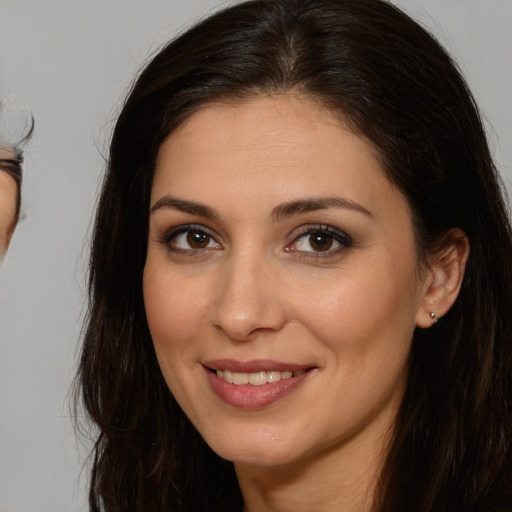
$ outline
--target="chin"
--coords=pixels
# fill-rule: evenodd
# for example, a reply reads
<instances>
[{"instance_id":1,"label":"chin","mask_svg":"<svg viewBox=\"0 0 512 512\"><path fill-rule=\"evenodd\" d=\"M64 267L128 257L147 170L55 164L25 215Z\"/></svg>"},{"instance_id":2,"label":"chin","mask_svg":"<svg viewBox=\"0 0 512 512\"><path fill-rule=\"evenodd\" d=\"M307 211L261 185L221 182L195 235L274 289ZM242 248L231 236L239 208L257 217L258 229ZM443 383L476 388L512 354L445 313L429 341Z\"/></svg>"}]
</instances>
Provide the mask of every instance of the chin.
<instances>
[{"instance_id":1,"label":"chin","mask_svg":"<svg viewBox=\"0 0 512 512\"><path fill-rule=\"evenodd\" d=\"M224 435L214 435L212 439L204 438L211 449L221 457L236 464L272 467L286 465L299 459L303 454L297 447L303 446L303 441L296 439L291 435L287 435L283 432L274 432L268 427L253 428L236 428L236 433L227 428Z\"/></svg>"},{"instance_id":2,"label":"chin","mask_svg":"<svg viewBox=\"0 0 512 512\"><path fill-rule=\"evenodd\" d=\"M223 447L218 450L213 450L221 457L232 462L236 465L243 465L263 467L275 467L284 466L294 462L297 458L289 451L285 452L282 450L267 449L263 447L260 448L253 446Z\"/></svg>"}]
</instances>

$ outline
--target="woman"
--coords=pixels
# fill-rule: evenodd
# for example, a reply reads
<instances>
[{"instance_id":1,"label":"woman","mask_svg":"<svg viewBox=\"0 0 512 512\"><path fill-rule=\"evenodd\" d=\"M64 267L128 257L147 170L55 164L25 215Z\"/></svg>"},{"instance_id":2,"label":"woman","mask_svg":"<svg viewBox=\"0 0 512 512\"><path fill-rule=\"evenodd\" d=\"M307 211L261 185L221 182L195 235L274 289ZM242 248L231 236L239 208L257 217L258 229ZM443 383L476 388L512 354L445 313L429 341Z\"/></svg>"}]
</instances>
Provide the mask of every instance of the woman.
<instances>
[{"instance_id":1,"label":"woman","mask_svg":"<svg viewBox=\"0 0 512 512\"><path fill-rule=\"evenodd\" d=\"M98 428L90 487L90 510L247 511L259 510L430 511L512 511L511 428L511 232L499 183L476 106L453 62L428 33L393 6L379 0L257 0L228 8L197 25L164 48L142 71L127 99L113 133L110 158L97 213L91 261L90 302L78 379L86 412Z\"/></svg>"}]
</instances>

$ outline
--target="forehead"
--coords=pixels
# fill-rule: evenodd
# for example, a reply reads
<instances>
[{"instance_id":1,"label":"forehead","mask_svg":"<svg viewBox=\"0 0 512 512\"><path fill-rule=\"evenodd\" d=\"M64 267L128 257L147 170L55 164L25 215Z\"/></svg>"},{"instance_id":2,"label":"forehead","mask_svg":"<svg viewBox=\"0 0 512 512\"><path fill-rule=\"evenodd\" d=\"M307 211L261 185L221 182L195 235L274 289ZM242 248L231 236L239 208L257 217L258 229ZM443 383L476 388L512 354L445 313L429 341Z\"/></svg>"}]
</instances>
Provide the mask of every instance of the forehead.
<instances>
[{"instance_id":1,"label":"forehead","mask_svg":"<svg viewBox=\"0 0 512 512\"><path fill-rule=\"evenodd\" d=\"M347 129L338 118L319 104L308 99L285 95L276 97L261 97L235 104L221 103L206 105L171 133L160 149L153 184L153 194L176 192L177 187L186 194L213 196L218 187L243 195L250 186L253 193L266 195L279 194L293 195L293 188L299 194L326 194L326 188L337 187L338 192L378 196L380 187L393 188L382 168L379 156L371 143Z\"/></svg>"},{"instance_id":2,"label":"forehead","mask_svg":"<svg viewBox=\"0 0 512 512\"><path fill-rule=\"evenodd\" d=\"M183 144L189 142L200 148L204 145L191 139L195 136L202 139L206 147L214 138L219 148L231 145L231 149L256 150L261 151L266 146L269 150L282 142L292 146L298 142L298 137L312 141L320 128L328 127L336 131L342 130L351 134L351 130L345 125L343 117L310 98L298 93L277 93L271 96L256 96L234 101L222 101L206 103L179 125L169 136L161 149L176 142ZM234 141L242 145L233 148ZM369 150L374 148L367 140ZM208 138L202 138L206 133Z\"/></svg>"}]
</instances>

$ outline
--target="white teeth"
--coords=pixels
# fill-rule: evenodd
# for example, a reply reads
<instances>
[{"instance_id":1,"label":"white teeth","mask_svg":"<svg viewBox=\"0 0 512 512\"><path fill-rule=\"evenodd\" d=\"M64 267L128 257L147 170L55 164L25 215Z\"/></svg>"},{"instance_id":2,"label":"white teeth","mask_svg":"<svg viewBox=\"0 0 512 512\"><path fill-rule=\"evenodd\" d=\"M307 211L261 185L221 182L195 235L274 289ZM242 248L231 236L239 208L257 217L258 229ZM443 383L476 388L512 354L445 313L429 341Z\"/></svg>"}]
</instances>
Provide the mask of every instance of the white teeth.
<instances>
[{"instance_id":1,"label":"white teeth","mask_svg":"<svg viewBox=\"0 0 512 512\"><path fill-rule=\"evenodd\" d=\"M266 371L267 377L267 382L278 382L280 379L281 381L281 372L275 371L268 371L267 373Z\"/></svg>"},{"instance_id":2,"label":"white teeth","mask_svg":"<svg viewBox=\"0 0 512 512\"><path fill-rule=\"evenodd\" d=\"M267 381L267 372L263 371L260 371L262 372L248 374L248 382L252 385L257 386L265 384Z\"/></svg>"},{"instance_id":3,"label":"white teeth","mask_svg":"<svg viewBox=\"0 0 512 512\"><path fill-rule=\"evenodd\" d=\"M245 373L233 372L232 375L232 383L237 385L241 385L248 384L249 382L249 374Z\"/></svg>"},{"instance_id":4,"label":"white teeth","mask_svg":"<svg viewBox=\"0 0 512 512\"><path fill-rule=\"evenodd\" d=\"M303 374L306 370L301 370L296 372L288 371L263 371L250 373L236 372L232 372L228 370L216 370L217 376L227 382L239 385L250 384L256 386L260 386L267 383L275 383L283 379L287 379L293 376L298 376Z\"/></svg>"}]
</instances>

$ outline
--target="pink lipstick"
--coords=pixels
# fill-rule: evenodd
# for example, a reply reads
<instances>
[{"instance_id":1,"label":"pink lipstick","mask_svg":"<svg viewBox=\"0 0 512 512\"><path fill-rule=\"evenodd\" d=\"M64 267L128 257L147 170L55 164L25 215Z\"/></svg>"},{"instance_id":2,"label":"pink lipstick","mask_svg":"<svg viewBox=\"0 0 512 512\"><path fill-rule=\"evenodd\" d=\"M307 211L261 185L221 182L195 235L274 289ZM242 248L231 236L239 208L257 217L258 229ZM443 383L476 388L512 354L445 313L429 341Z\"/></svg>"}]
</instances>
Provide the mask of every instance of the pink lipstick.
<instances>
[{"instance_id":1,"label":"pink lipstick","mask_svg":"<svg viewBox=\"0 0 512 512\"><path fill-rule=\"evenodd\" d=\"M220 399L231 406L244 409L256 409L268 406L287 396L307 379L314 368L309 365L300 365L264 360L256 360L245 362L224 359L224 360L207 361L203 363L211 388Z\"/></svg>"}]
</instances>

